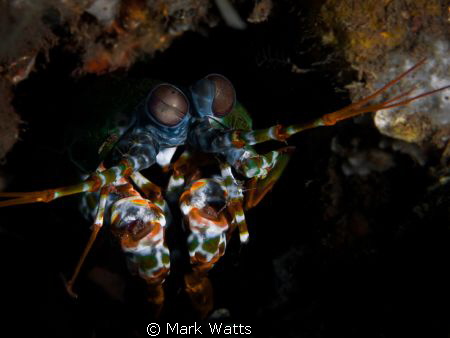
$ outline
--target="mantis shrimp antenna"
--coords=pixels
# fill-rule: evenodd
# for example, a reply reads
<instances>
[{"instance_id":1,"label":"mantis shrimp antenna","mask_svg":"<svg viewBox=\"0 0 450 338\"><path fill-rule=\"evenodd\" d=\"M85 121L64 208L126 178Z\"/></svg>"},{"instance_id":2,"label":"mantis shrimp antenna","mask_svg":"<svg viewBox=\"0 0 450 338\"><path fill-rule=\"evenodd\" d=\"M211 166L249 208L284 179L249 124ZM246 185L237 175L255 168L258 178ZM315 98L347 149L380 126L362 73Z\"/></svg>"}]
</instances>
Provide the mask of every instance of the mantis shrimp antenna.
<instances>
[{"instance_id":1,"label":"mantis shrimp antenna","mask_svg":"<svg viewBox=\"0 0 450 338\"><path fill-rule=\"evenodd\" d=\"M368 104L370 101L379 96L397 83L403 78L416 70L425 63L426 59L423 59L415 65L370 95L335 112L329 113L309 122L285 127L281 125L273 126L269 128L251 131L246 131L234 130L225 135L225 143L234 145L236 147L241 148L248 145L252 145L272 140L284 141L291 136L302 131L322 126L331 126L340 121L354 117L368 112L372 112L406 105L421 98L449 88L449 85L411 97L408 95L416 88L413 88L381 103Z\"/></svg>"},{"instance_id":2,"label":"mantis shrimp antenna","mask_svg":"<svg viewBox=\"0 0 450 338\"><path fill-rule=\"evenodd\" d=\"M0 198L11 198L0 202L0 207L3 207L40 202L49 202L61 197L67 196L84 192L94 192L99 190L103 187L112 183L121 178L128 177L134 172L134 166L131 161L126 160L122 160L118 165L101 172L96 172L83 182L73 185L59 188L33 192L0 192Z\"/></svg>"}]
</instances>

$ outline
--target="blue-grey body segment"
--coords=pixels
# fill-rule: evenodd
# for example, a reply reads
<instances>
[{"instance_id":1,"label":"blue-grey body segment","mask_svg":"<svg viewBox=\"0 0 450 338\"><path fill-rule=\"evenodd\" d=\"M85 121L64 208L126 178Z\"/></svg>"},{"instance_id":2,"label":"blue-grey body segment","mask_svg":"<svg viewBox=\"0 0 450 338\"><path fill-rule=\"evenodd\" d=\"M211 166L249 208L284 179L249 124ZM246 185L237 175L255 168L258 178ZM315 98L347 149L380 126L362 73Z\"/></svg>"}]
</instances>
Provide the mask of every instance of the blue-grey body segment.
<instances>
[{"instance_id":1,"label":"blue-grey body segment","mask_svg":"<svg viewBox=\"0 0 450 338\"><path fill-rule=\"evenodd\" d=\"M125 158L129 160L133 163L135 171L146 169L156 162L156 157L161 149L174 147L185 144L188 131L190 116L189 112L177 125L171 127L165 126L159 123L148 113L146 103L147 99L140 103L132 113L133 119L131 125L118 142L115 148L113 157L117 160Z\"/></svg>"},{"instance_id":2,"label":"blue-grey body segment","mask_svg":"<svg viewBox=\"0 0 450 338\"><path fill-rule=\"evenodd\" d=\"M208 80L204 78L204 79L200 80L193 85L190 89L191 98L194 106L199 117L213 116L212 108L214 97L214 93L215 89Z\"/></svg>"},{"instance_id":3,"label":"blue-grey body segment","mask_svg":"<svg viewBox=\"0 0 450 338\"><path fill-rule=\"evenodd\" d=\"M191 122L187 139L187 144L197 150L203 152L223 155L228 163L236 169L239 169L240 162L247 158L258 156L258 154L250 147L237 148L227 141L226 134L230 131L223 129L214 128L207 117L203 118L191 118Z\"/></svg>"}]
</instances>

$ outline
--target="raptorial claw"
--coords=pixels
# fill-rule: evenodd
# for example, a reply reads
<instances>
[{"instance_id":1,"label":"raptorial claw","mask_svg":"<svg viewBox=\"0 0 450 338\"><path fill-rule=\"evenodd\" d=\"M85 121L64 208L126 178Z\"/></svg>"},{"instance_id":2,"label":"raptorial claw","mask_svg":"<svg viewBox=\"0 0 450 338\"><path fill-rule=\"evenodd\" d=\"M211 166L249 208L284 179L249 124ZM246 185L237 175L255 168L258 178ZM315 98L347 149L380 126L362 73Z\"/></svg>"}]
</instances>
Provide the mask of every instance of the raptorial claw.
<instances>
[{"instance_id":1,"label":"raptorial claw","mask_svg":"<svg viewBox=\"0 0 450 338\"><path fill-rule=\"evenodd\" d=\"M288 147L285 147L278 150L279 154L276 162L269 172L265 178L261 178L255 177L248 181L246 189L247 191L245 205L246 210L256 206L273 187L278 180L281 176L289 161L291 156L295 149L292 145Z\"/></svg>"}]
</instances>

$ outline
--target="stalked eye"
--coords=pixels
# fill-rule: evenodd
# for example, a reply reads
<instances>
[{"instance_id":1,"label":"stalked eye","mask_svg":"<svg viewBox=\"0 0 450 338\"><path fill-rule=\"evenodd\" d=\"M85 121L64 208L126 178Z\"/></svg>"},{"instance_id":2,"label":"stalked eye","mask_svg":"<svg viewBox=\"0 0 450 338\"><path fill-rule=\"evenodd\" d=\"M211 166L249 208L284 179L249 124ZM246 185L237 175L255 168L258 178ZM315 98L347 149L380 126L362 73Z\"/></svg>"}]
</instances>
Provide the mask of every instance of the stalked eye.
<instances>
[{"instance_id":1,"label":"stalked eye","mask_svg":"<svg viewBox=\"0 0 450 338\"><path fill-rule=\"evenodd\" d=\"M206 78L214 84L214 95L211 109L214 115L218 117L223 117L230 113L233 109L235 104L236 98L235 90L233 85L228 79L221 75L217 74L209 74Z\"/></svg>"},{"instance_id":2,"label":"stalked eye","mask_svg":"<svg viewBox=\"0 0 450 338\"><path fill-rule=\"evenodd\" d=\"M161 84L153 89L147 101L147 110L154 118L158 122L166 126L174 126L181 122L188 112L189 108L189 104L186 97L179 89L172 85L168 84Z\"/></svg>"}]
</instances>

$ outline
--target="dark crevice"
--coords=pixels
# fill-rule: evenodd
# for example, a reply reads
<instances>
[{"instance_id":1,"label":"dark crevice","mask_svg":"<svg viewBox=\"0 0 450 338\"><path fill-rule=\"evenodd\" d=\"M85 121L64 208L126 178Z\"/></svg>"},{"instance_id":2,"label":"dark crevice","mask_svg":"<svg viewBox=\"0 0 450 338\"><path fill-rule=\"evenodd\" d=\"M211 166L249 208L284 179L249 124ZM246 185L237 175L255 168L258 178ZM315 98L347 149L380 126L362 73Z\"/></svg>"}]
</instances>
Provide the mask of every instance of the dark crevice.
<instances>
[{"instance_id":1,"label":"dark crevice","mask_svg":"<svg viewBox=\"0 0 450 338\"><path fill-rule=\"evenodd\" d=\"M232 316L224 322L252 325L256 336L311 337L360 337L403 336L408 322L419 320L433 323L432 297L438 296L429 282L422 284L415 280L416 274L428 273L431 280L436 278L434 257L438 254L433 235L421 236L426 220L417 216L413 208L422 205L426 187L427 172L404 155L394 155L395 166L384 172L372 172L364 177L343 175L341 168L346 158L330 150L333 137L346 149L352 148L354 139L362 140L358 147L361 152L378 147L381 137L368 119L357 122L347 121L335 127L309 131L288 141L298 148L283 177L274 189L258 207L248 212L251 241L242 248L237 238L233 238L224 257L210 273L215 293L216 308L228 308ZM8 156L5 169L10 178L9 191L30 191L70 184L79 181L79 172L73 158L88 156L80 150L71 153L69 149L84 127L95 129L97 105L101 102L113 102L121 88L131 91L128 106L141 93L133 88L150 78L185 86L211 72L224 74L235 84L238 97L252 115L255 127L267 127L277 123L300 123L349 104L347 91L336 91L342 80L337 56L333 64L313 65L329 56L312 35L305 39L299 20L296 9L289 8L290 1L279 7L270 22L251 26L243 32L220 26L203 35L188 32L164 52L141 60L128 70L101 76L73 76L79 60L65 49L53 49L49 55L50 63L44 67L37 61L37 71L15 89L14 106L24 121L22 139ZM145 300L143 283L128 273L123 256L107 229L103 230L81 274L76 288L81 298L73 300L66 294L60 275L69 275L88 237L90 224L79 214L77 196L50 203L1 209L1 254L5 287L1 290L12 319L29 324L32 336L59 337L145 337L145 326L153 320ZM185 244L175 237L172 241L173 270L166 284L166 308L160 323L182 321L191 326L196 318L182 284L187 258ZM122 301L111 298L107 291L90 279L89 272L98 267L108 270L126 284L125 295ZM261 149L265 151L281 145L271 143ZM303 73L293 72L293 65L300 69L312 70ZM415 312L431 309L426 317ZM173 227L180 227L180 219L176 218Z\"/></svg>"}]
</instances>

